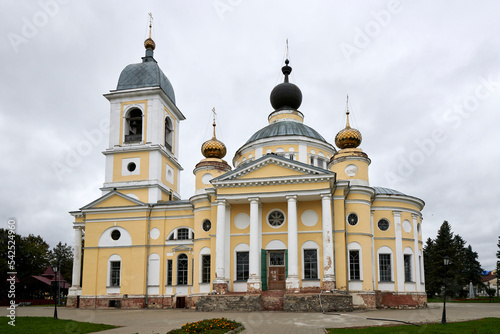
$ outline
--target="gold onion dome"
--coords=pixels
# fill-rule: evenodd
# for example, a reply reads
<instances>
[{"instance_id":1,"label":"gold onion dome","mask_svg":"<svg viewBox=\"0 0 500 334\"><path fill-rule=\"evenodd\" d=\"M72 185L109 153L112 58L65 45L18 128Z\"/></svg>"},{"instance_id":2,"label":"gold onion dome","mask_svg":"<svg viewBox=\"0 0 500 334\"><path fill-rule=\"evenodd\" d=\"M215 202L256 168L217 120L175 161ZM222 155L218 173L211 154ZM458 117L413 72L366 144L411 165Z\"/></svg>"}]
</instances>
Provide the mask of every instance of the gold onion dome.
<instances>
[{"instance_id":1,"label":"gold onion dome","mask_svg":"<svg viewBox=\"0 0 500 334\"><path fill-rule=\"evenodd\" d=\"M352 148L356 148L360 145L362 140L362 136L359 130L350 127L349 120L349 109L346 113L347 117L346 127L342 130L338 132L335 138L335 142L336 146L340 149Z\"/></svg>"},{"instance_id":2,"label":"gold onion dome","mask_svg":"<svg viewBox=\"0 0 500 334\"><path fill-rule=\"evenodd\" d=\"M148 49L154 50L155 48L155 43L151 37L147 38L144 42L144 46L147 50Z\"/></svg>"},{"instance_id":3,"label":"gold onion dome","mask_svg":"<svg viewBox=\"0 0 500 334\"><path fill-rule=\"evenodd\" d=\"M226 155L227 149L226 151L226 146L221 141L217 140L215 132L216 123L215 122L215 107L213 110L214 114L213 129L213 135L212 139L208 140L203 143L201 148L201 152L205 158L216 158L221 159Z\"/></svg>"}]
</instances>

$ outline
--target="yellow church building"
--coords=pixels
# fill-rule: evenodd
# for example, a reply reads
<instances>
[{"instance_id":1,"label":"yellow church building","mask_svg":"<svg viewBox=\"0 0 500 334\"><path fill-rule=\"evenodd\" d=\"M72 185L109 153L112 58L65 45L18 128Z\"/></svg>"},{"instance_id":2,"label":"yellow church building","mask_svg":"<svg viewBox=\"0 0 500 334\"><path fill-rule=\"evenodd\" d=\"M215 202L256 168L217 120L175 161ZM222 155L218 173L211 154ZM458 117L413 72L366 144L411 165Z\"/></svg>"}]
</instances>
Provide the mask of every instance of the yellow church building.
<instances>
[{"instance_id":1,"label":"yellow church building","mask_svg":"<svg viewBox=\"0 0 500 334\"><path fill-rule=\"evenodd\" d=\"M179 180L182 167L178 158L180 123L186 118L177 106L172 85L154 58L155 43L150 37L144 43L146 50L142 62L126 66L120 75L117 88L104 95L110 102L109 147L103 152L106 158L102 197L72 212L75 248L72 285L67 306L87 308L200 307L209 301L214 309L274 309L295 310L290 301L303 296L306 303L317 304L318 297L326 301L332 296L337 296L355 308L396 307L420 307L426 304L422 247L422 200L395 190L369 185L370 157L359 147L363 138L360 132L350 126L348 108L346 127L336 135L334 146L304 122L304 114L299 110L303 93L288 79L292 70L287 59L282 69L285 80L272 90L270 98L273 109L268 118L269 124L256 132L236 152L231 167L224 159L227 147L215 137L215 120L213 138L200 145L204 158L194 168L196 189L189 199L180 199ZM239 305L237 300L244 300L244 305Z\"/></svg>"}]
</instances>

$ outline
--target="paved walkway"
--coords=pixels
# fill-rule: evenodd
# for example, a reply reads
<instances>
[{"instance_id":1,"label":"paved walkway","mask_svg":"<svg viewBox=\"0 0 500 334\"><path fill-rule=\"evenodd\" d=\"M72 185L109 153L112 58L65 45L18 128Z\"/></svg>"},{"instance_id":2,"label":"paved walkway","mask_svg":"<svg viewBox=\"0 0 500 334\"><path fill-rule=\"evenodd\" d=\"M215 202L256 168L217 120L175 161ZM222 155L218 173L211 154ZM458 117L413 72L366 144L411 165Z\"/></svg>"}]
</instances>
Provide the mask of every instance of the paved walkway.
<instances>
[{"instance_id":1,"label":"paved walkway","mask_svg":"<svg viewBox=\"0 0 500 334\"><path fill-rule=\"evenodd\" d=\"M200 312L189 310L167 309L156 310L152 309L144 310L90 310L58 308L59 319L70 319L81 321L116 325L124 327L102 332L107 334L122 333L133 334L131 333L148 334L156 333L165 334L168 330L181 327L185 323L208 318L224 317L242 322L246 329L243 333L249 334L260 333L270 333L274 334L289 333L305 334L310 333L324 333L323 328L338 328L360 326L372 326L392 324L396 324L396 322L369 319L390 319L415 323L432 322L441 322L442 304L430 303L428 309L410 310L384 310L358 311L350 313L333 313L329 314L313 313L267 312ZM447 307L447 318L449 322L476 319L487 317L500 317L500 304L476 303L465 304L449 303ZM53 308L47 307L21 307L17 309L17 316L53 316ZM3 308L5 316L7 309Z\"/></svg>"}]
</instances>

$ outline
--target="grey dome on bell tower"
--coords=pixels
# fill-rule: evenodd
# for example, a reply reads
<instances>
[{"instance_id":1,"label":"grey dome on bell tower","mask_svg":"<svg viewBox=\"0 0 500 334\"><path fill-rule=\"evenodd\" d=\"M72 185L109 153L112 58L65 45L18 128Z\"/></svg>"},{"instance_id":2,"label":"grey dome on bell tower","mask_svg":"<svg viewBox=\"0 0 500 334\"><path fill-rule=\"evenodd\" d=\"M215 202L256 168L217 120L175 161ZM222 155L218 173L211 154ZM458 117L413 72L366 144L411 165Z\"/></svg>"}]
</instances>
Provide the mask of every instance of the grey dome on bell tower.
<instances>
[{"instance_id":1,"label":"grey dome on bell tower","mask_svg":"<svg viewBox=\"0 0 500 334\"><path fill-rule=\"evenodd\" d=\"M289 82L289 76L292 70L292 68L288 65L290 60L286 59L285 62L285 66L282 67L282 73L285 75L284 82L279 84L275 86L271 93L270 98L271 103L272 107L276 110L282 110L287 109L298 110L301 104L302 100L302 95L301 91L298 86L294 84Z\"/></svg>"},{"instance_id":2,"label":"grey dome on bell tower","mask_svg":"<svg viewBox=\"0 0 500 334\"><path fill-rule=\"evenodd\" d=\"M118 81L117 90L124 90L151 87L160 87L173 103L175 104L175 94L172 85L169 80L160 68L153 56L155 47L154 41L149 37L144 43L146 51L141 63L131 64L125 67L121 73Z\"/></svg>"}]
</instances>

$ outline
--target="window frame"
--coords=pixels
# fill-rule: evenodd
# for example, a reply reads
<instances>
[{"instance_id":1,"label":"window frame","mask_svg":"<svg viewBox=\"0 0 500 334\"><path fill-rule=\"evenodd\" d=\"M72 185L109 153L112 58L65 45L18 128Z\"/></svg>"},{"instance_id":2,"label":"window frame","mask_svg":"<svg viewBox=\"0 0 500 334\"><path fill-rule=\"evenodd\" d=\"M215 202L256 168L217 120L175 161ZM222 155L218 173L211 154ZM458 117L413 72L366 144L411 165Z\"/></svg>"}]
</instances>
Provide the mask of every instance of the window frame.
<instances>
[{"instance_id":1,"label":"window frame","mask_svg":"<svg viewBox=\"0 0 500 334\"><path fill-rule=\"evenodd\" d=\"M249 278L249 251L237 251L236 254L236 281L239 282L247 281ZM246 259L240 259L240 254L246 254ZM240 263L240 260L245 261L242 263Z\"/></svg>"},{"instance_id":2,"label":"window frame","mask_svg":"<svg viewBox=\"0 0 500 334\"><path fill-rule=\"evenodd\" d=\"M303 263L304 270L303 274L304 280L315 280L319 279L318 260L318 249L314 248L305 248L307 249L303 249L303 259L304 265ZM306 256L306 252L313 252L309 257L309 258Z\"/></svg>"},{"instance_id":3,"label":"window frame","mask_svg":"<svg viewBox=\"0 0 500 334\"><path fill-rule=\"evenodd\" d=\"M209 254L202 254L201 257L201 282L199 282L203 284L212 282L211 281L211 255ZM208 257L208 263L207 260L206 260Z\"/></svg>"},{"instance_id":4,"label":"window frame","mask_svg":"<svg viewBox=\"0 0 500 334\"><path fill-rule=\"evenodd\" d=\"M173 259L167 259L166 276L166 286L172 286L173 278Z\"/></svg>"},{"instance_id":5,"label":"window frame","mask_svg":"<svg viewBox=\"0 0 500 334\"><path fill-rule=\"evenodd\" d=\"M413 279L412 270L412 254L403 254L404 271L405 281L406 283L410 283L413 282L412 277Z\"/></svg>"},{"instance_id":6,"label":"window frame","mask_svg":"<svg viewBox=\"0 0 500 334\"><path fill-rule=\"evenodd\" d=\"M176 278L177 286L188 285L189 265L189 260L188 256L184 253L182 253L177 256L177 269L176 267L177 276ZM185 264L184 266L184 262L185 260Z\"/></svg>"},{"instance_id":7,"label":"window frame","mask_svg":"<svg viewBox=\"0 0 500 334\"><path fill-rule=\"evenodd\" d=\"M121 260L112 260L108 263L110 263L109 270L110 270L109 274L110 276L109 283L109 287L120 287L121 281ZM114 265L118 264L118 267L114 266Z\"/></svg>"},{"instance_id":8,"label":"window frame","mask_svg":"<svg viewBox=\"0 0 500 334\"><path fill-rule=\"evenodd\" d=\"M379 282L393 282L392 271L392 254L390 253L380 253L378 254L379 278Z\"/></svg>"},{"instance_id":9,"label":"window frame","mask_svg":"<svg viewBox=\"0 0 500 334\"><path fill-rule=\"evenodd\" d=\"M360 259L361 253L360 255L360 250L356 249L348 250L349 254L349 280L352 281L360 281L361 279L361 263ZM353 261L353 256L352 258L351 253L357 253L357 257L356 261Z\"/></svg>"}]
</instances>

